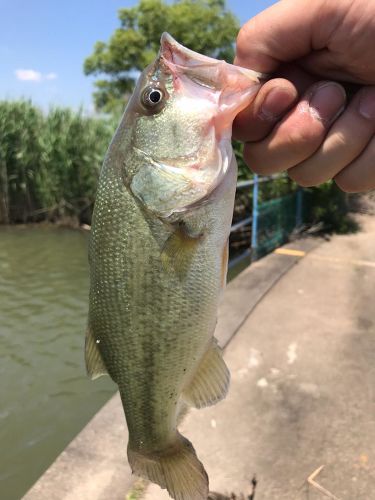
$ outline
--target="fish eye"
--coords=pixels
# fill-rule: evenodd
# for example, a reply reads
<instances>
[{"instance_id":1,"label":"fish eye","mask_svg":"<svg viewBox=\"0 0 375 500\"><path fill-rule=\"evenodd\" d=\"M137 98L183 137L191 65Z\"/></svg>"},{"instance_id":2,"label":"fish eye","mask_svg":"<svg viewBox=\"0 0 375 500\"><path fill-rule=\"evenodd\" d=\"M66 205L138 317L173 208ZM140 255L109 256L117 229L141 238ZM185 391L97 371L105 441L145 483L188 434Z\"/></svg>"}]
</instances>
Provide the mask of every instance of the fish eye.
<instances>
[{"instance_id":1,"label":"fish eye","mask_svg":"<svg viewBox=\"0 0 375 500\"><path fill-rule=\"evenodd\" d=\"M149 87L143 92L142 99L143 104L147 107L150 108L156 107L162 100L164 96L164 95L161 89L153 87Z\"/></svg>"}]
</instances>

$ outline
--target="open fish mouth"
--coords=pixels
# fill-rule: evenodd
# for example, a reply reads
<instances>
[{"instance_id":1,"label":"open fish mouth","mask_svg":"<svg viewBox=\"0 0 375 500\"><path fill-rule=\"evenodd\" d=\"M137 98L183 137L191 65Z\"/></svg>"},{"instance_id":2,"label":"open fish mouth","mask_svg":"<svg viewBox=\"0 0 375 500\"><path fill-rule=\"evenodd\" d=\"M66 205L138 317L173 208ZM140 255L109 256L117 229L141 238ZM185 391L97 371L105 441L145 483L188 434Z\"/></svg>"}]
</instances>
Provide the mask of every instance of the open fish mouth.
<instances>
[{"instance_id":1,"label":"open fish mouth","mask_svg":"<svg viewBox=\"0 0 375 500\"><path fill-rule=\"evenodd\" d=\"M218 137L226 131L230 130L235 116L252 102L263 83L268 79L268 75L238 66L197 53L180 44L169 33L163 33L161 40L161 46L159 54L159 64L173 76L174 91L197 94L197 87L200 87L200 93L207 99L215 102L217 106L217 118L215 126Z\"/></svg>"},{"instance_id":2,"label":"open fish mouth","mask_svg":"<svg viewBox=\"0 0 375 500\"><path fill-rule=\"evenodd\" d=\"M249 82L257 83L261 84L268 79L268 75L238 66L231 65L222 60L218 60L205 55L199 54L177 42L169 33L164 32L161 37L160 58L167 67L173 72L183 72L202 85L212 89L223 89L223 87L229 87L235 83L234 87L243 89L249 86ZM256 89L253 84L254 92Z\"/></svg>"}]
</instances>

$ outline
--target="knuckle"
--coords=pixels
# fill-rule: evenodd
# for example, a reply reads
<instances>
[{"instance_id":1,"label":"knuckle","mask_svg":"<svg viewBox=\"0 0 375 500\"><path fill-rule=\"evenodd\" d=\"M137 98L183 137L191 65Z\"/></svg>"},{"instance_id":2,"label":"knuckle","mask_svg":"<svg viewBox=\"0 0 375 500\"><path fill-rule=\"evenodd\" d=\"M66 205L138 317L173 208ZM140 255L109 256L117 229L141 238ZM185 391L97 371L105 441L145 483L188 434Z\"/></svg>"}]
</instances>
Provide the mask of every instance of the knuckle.
<instances>
[{"instance_id":1,"label":"knuckle","mask_svg":"<svg viewBox=\"0 0 375 500\"><path fill-rule=\"evenodd\" d=\"M331 136L330 141L330 145L331 149L336 150L341 150L345 148L346 150L349 146L347 145L352 146L352 140L348 137L346 133L341 130L338 130Z\"/></svg>"},{"instance_id":2,"label":"knuckle","mask_svg":"<svg viewBox=\"0 0 375 500\"><path fill-rule=\"evenodd\" d=\"M334 180L338 187L345 193L355 193L359 190L358 189L357 183L353 177L352 173L352 169L351 169L347 167L342 170L334 177Z\"/></svg>"},{"instance_id":3,"label":"knuckle","mask_svg":"<svg viewBox=\"0 0 375 500\"><path fill-rule=\"evenodd\" d=\"M267 169L266 169L264 165L258 163L250 162L248 164L250 168L255 174L262 175L268 175Z\"/></svg>"},{"instance_id":4,"label":"knuckle","mask_svg":"<svg viewBox=\"0 0 375 500\"><path fill-rule=\"evenodd\" d=\"M299 185L306 188L317 186L331 179L331 176L323 169L319 169L319 164L314 157L311 157L306 160L300 164L288 170L289 177Z\"/></svg>"},{"instance_id":5,"label":"knuckle","mask_svg":"<svg viewBox=\"0 0 375 500\"><path fill-rule=\"evenodd\" d=\"M318 184L317 180L312 177L310 173L306 171L303 168L295 167L288 170L288 176L299 185L302 187L310 187L314 186Z\"/></svg>"},{"instance_id":6,"label":"knuckle","mask_svg":"<svg viewBox=\"0 0 375 500\"><path fill-rule=\"evenodd\" d=\"M300 151L313 152L320 144L322 140L322 132L315 127L303 126L291 128L285 140L287 146L296 150Z\"/></svg>"},{"instance_id":7,"label":"knuckle","mask_svg":"<svg viewBox=\"0 0 375 500\"><path fill-rule=\"evenodd\" d=\"M357 105L357 109L360 115L364 118L368 120L375 127L375 85L367 86L362 88L358 93L357 97L358 101Z\"/></svg>"},{"instance_id":8,"label":"knuckle","mask_svg":"<svg viewBox=\"0 0 375 500\"><path fill-rule=\"evenodd\" d=\"M245 144L243 156L245 162L250 168L254 173L261 175L268 175L276 172L268 166L266 160L262 160L259 158L267 158L261 154L254 154L254 145L250 144Z\"/></svg>"},{"instance_id":9,"label":"knuckle","mask_svg":"<svg viewBox=\"0 0 375 500\"><path fill-rule=\"evenodd\" d=\"M344 170L334 177L334 180L336 184L343 192L348 193L354 193L359 191L359 190L353 181L352 177Z\"/></svg>"},{"instance_id":10,"label":"knuckle","mask_svg":"<svg viewBox=\"0 0 375 500\"><path fill-rule=\"evenodd\" d=\"M250 20L243 26L241 28L238 33L236 40L236 56L238 59L243 61L246 60L249 49L249 43L250 33L252 30L252 21Z\"/></svg>"},{"instance_id":11,"label":"knuckle","mask_svg":"<svg viewBox=\"0 0 375 500\"><path fill-rule=\"evenodd\" d=\"M236 52L238 57L244 56L243 55L244 51L247 44L246 41L247 36L246 35L246 29L244 25L239 31L236 40Z\"/></svg>"}]
</instances>

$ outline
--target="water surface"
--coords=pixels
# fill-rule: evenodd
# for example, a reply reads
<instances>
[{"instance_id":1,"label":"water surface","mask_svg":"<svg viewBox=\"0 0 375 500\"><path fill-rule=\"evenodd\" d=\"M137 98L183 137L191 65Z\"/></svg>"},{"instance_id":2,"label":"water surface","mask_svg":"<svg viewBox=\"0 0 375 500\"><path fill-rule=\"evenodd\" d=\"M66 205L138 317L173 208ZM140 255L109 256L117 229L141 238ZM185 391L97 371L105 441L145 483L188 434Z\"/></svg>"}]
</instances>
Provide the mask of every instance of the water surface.
<instances>
[{"instance_id":1,"label":"water surface","mask_svg":"<svg viewBox=\"0 0 375 500\"><path fill-rule=\"evenodd\" d=\"M83 357L83 343L87 312L88 271L87 258L87 233L65 229L39 226L23 228L19 227L0 228L0 451L0 499L18 500L29 488L85 424L114 392L116 388L107 376L92 382L86 378Z\"/></svg>"}]
</instances>

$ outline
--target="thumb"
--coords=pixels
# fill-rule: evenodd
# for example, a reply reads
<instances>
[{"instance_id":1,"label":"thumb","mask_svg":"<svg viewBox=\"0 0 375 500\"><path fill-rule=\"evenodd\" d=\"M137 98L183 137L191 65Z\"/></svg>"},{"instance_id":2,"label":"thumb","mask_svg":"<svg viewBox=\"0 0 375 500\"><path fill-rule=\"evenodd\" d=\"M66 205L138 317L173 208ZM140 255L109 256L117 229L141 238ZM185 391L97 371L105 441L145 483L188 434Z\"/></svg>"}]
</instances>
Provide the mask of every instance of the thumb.
<instances>
[{"instance_id":1,"label":"thumb","mask_svg":"<svg viewBox=\"0 0 375 500\"><path fill-rule=\"evenodd\" d=\"M260 72L271 73L275 71L281 63L289 62L304 58L313 52L326 48L329 38L340 23L341 18L347 10L348 0L332 0L328 2L321 0L282 0L248 21L240 30L237 41L235 64L249 68Z\"/></svg>"}]
</instances>

